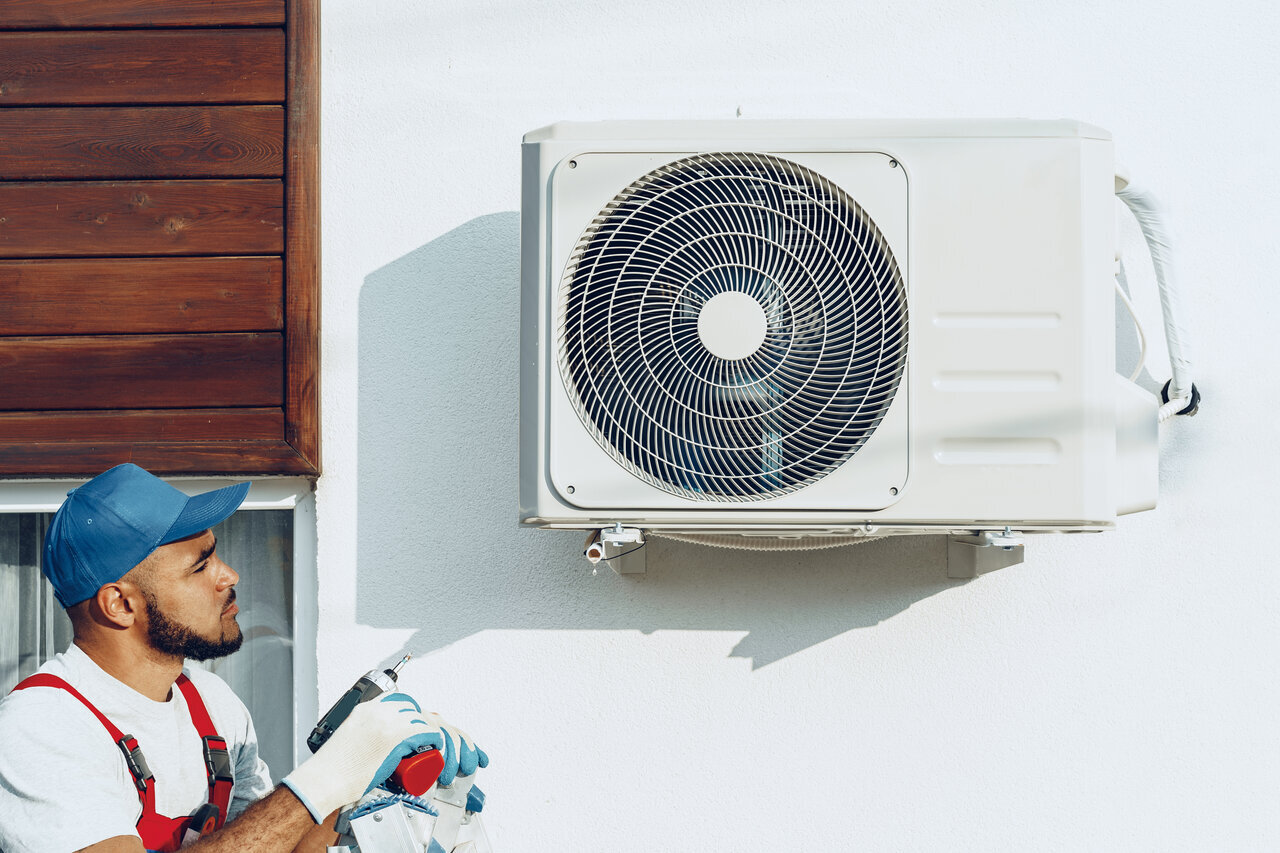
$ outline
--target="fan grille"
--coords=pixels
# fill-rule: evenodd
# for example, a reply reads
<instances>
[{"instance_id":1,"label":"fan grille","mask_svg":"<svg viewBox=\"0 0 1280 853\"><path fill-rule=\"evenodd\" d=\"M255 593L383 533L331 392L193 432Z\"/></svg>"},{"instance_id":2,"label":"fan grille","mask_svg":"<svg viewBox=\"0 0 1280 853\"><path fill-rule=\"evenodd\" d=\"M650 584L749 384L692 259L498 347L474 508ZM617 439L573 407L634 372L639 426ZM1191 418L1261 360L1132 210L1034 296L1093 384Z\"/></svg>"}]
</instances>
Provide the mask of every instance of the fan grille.
<instances>
[{"instance_id":1,"label":"fan grille","mask_svg":"<svg viewBox=\"0 0 1280 853\"><path fill-rule=\"evenodd\" d=\"M665 492L696 500L736 502L769 499L793 492L821 479L856 453L880 423L899 385L906 361L907 327L905 287L890 248L866 212L840 188L816 172L785 159L757 153L714 153L688 157L655 169L626 188L602 210L580 238L566 268L558 298L559 365L573 405L593 437L627 471ZM763 340L708 306L713 298L732 291L750 297L763 316ZM714 342L717 332L745 351L730 353Z\"/></svg>"}]
</instances>

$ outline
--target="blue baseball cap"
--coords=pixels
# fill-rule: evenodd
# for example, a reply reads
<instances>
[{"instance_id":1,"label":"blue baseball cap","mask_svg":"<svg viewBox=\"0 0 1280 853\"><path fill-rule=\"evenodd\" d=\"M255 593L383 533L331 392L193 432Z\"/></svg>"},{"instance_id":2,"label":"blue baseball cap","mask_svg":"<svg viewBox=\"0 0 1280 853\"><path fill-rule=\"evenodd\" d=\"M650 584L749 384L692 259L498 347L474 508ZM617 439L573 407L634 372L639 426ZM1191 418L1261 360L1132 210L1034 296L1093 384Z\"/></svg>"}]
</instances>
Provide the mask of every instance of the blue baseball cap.
<instances>
[{"instance_id":1,"label":"blue baseball cap","mask_svg":"<svg viewBox=\"0 0 1280 853\"><path fill-rule=\"evenodd\" d=\"M241 483L190 497L137 465L126 463L108 470L78 488L72 489L50 524L45 536L42 569L64 608L93 597L101 586L118 580L159 547L213 527L236 511L247 495L250 483Z\"/></svg>"}]
</instances>

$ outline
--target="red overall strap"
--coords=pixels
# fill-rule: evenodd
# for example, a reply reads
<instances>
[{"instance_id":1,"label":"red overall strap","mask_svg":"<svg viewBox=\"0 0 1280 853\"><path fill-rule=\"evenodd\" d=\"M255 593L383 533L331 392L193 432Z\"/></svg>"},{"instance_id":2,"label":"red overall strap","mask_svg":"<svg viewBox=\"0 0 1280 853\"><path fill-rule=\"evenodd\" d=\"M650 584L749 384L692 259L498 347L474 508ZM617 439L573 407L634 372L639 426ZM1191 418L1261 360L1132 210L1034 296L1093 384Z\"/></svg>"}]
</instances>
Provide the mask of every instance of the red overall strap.
<instances>
[{"instance_id":1,"label":"red overall strap","mask_svg":"<svg viewBox=\"0 0 1280 853\"><path fill-rule=\"evenodd\" d=\"M44 673L36 673L13 687L14 691L35 687L50 687L64 690L83 704L100 722L108 732L122 753L139 795L142 806L142 815L139 821L140 826L150 816L155 816L155 793L152 774L147 765L137 741L132 735L125 735L77 690L59 677Z\"/></svg>"},{"instance_id":2,"label":"red overall strap","mask_svg":"<svg viewBox=\"0 0 1280 853\"><path fill-rule=\"evenodd\" d=\"M176 683L186 700L191 720L202 740L210 793L208 801L219 809L214 829L220 828L226 820L234 781L234 772L225 740L219 735L194 684L183 674L177 678Z\"/></svg>"},{"instance_id":3,"label":"red overall strap","mask_svg":"<svg viewBox=\"0 0 1280 853\"><path fill-rule=\"evenodd\" d=\"M127 766L137 788L142 806L142 813L137 824L139 835L148 851L177 851L184 838L191 818L169 818L156 813L154 778L134 736L125 735L78 691L62 679L45 673L36 673L15 686L14 691L34 687L50 687L65 690L82 703L104 726L123 753ZM185 675L180 675L176 682L186 700L190 717L202 740L210 794L209 802L216 807L216 817L210 826L207 820L198 829L203 833L222 826L226 819L234 778L225 740L218 735L198 691Z\"/></svg>"}]
</instances>

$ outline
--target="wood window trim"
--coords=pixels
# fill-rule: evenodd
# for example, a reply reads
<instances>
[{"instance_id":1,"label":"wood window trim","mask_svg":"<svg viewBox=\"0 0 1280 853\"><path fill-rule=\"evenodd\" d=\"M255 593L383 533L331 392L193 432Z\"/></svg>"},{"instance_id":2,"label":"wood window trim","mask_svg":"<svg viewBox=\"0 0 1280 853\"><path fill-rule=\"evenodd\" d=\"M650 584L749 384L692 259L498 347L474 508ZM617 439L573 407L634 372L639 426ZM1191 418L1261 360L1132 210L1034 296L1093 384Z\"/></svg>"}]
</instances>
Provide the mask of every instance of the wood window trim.
<instances>
[{"instance_id":1,"label":"wood window trim","mask_svg":"<svg viewBox=\"0 0 1280 853\"><path fill-rule=\"evenodd\" d=\"M320 0L288 0L286 18L287 69L286 120L286 229L285 272L287 281L285 315L286 331L285 442L297 455L298 469L285 472L318 476L321 470L320 449L320 261L319 144L320 126L319 81Z\"/></svg>"}]
</instances>

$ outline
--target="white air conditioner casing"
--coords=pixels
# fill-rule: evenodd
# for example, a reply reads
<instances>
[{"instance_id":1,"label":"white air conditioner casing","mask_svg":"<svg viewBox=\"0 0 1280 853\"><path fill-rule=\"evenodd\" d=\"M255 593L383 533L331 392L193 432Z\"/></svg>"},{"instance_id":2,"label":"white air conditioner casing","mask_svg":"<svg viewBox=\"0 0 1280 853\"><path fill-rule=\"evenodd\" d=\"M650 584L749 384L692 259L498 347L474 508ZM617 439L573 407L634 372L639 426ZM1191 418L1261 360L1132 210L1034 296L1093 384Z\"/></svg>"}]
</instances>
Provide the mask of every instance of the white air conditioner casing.
<instances>
[{"instance_id":1,"label":"white air conditioner casing","mask_svg":"<svg viewBox=\"0 0 1280 853\"><path fill-rule=\"evenodd\" d=\"M1112 527L1118 514L1153 508L1156 494L1156 400L1115 374L1115 245L1114 156L1108 132L1079 122L1022 120L740 121L563 123L529 133L523 144L520 519L528 526L586 529L615 523L671 532L830 536L939 531L1096 531ZM803 282L794 269L837 270L852 296L846 314L823 289ZM698 236L706 212L693 200L741 186L750 197L708 201L723 222L718 244ZM834 216L852 224L856 247L808 224ZM869 402L861 434L839 428L858 395ZM843 345L861 361L842 373L831 368ZM721 164L758 177L718 177ZM614 297L606 290L612 269L619 270ZM715 302L709 296L727 291L748 293ZM886 339L878 351L867 342L878 333ZM824 444L824 423L840 438ZM742 255L716 261L728 246ZM706 385L685 390L685 376ZM674 409L655 420L654 406Z\"/></svg>"}]
</instances>

